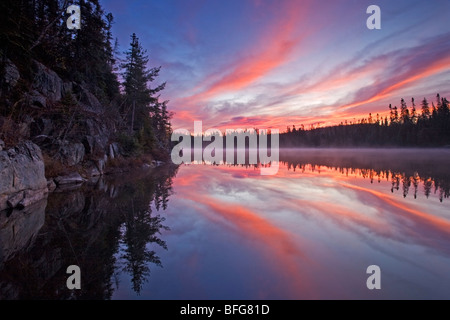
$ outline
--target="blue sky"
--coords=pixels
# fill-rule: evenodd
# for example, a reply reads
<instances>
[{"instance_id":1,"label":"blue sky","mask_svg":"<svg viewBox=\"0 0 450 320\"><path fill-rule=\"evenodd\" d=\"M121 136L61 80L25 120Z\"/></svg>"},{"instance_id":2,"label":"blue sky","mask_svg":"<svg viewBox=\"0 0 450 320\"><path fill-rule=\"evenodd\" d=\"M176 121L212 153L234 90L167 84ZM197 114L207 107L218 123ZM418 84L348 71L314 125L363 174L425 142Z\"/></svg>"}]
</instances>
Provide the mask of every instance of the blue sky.
<instances>
[{"instance_id":1,"label":"blue sky","mask_svg":"<svg viewBox=\"0 0 450 320\"><path fill-rule=\"evenodd\" d=\"M159 0L135 1L101 0L105 12L112 12L115 18L114 35L118 38L121 52L126 51L131 33L136 33L150 58L149 67L162 66L158 82L168 82L161 98L169 101L169 109L175 113L172 121L174 128L192 129L194 120L202 120L205 128L278 128L283 131L287 125L331 124L367 117L369 113L386 115L389 103L398 106L402 97L411 105L411 97L415 98L417 104L425 97L433 102L437 93L449 98L450 88L450 30L448 20L450 0L420 1L280 0ZM381 8L381 30L370 30L366 27L367 7L374 4Z\"/></svg>"}]
</instances>

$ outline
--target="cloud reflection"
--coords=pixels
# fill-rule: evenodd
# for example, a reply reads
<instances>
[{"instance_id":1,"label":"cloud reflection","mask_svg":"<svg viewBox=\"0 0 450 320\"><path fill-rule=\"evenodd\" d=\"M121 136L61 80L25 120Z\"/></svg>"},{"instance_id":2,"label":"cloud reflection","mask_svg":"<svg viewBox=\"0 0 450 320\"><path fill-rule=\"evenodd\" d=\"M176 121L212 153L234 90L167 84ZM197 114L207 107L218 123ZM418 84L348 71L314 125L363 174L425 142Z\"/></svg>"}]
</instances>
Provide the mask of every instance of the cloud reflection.
<instances>
[{"instance_id":1,"label":"cloud reflection","mask_svg":"<svg viewBox=\"0 0 450 320\"><path fill-rule=\"evenodd\" d=\"M175 190L187 203L191 203L204 218L243 239L242 246L248 246L265 257L268 264L290 280L284 283L290 296L319 297L324 295L320 288L326 286L327 277L338 274L329 271L330 266L343 258L337 254L348 247L355 247L353 254L358 259L366 254L364 250L395 259L402 263L415 264L422 270L429 268L425 260L414 260L409 254L418 248L426 255L437 255L450 260L450 221L441 202L430 205L412 198L404 198L390 192L390 181L382 180L374 185L371 180L358 175L342 173L334 169L319 166L314 169L292 171L287 164L283 164L276 176L262 177L256 169L230 166L186 166L175 181ZM340 292L335 283L328 287L329 292Z\"/></svg>"}]
</instances>

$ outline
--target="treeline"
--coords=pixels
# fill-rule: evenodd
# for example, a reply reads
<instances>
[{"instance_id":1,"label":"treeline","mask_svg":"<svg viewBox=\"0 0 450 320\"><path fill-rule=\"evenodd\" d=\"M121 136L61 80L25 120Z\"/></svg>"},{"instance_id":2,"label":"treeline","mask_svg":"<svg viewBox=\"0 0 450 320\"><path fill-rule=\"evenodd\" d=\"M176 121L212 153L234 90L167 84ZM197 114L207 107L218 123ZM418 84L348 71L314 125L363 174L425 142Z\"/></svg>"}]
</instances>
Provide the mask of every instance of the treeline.
<instances>
[{"instance_id":1,"label":"treeline","mask_svg":"<svg viewBox=\"0 0 450 320\"><path fill-rule=\"evenodd\" d=\"M149 87L159 75L160 68L147 68L148 57L135 34L131 35L130 45L122 62L118 57L118 43L111 32L114 19L112 13L105 12L98 0L81 0L77 1L57 0L2 0L0 6L0 70L3 76L6 72L5 67L9 59L19 69L21 80L11 93L1 89L0 116L18 118L29 111L22 101L33 79L33 60L38 61L57 73L65 82L75 84L73 92L62 98L62 103L73 107L77 101L77 87L88 91L94 95L105 109L104 116L105 121L112 121L118 131L118 135L130 153L140 150L148 152L169 147L171 130L170 121L171 115L167 109L167 102L159 101L157 94L164 89L165 83ZM65 26L70 14L65 11L72 4L79 5L81 13L81 28L70 30ZM8 84L2 75L0 85L3 89Z\"/></svg>"},{"instance_id":2,"label":"treeline","mask_svg":"<svg viewBox=\"0 0 450 320\"><path fill-rule=\"evenodd\" d=\"M288 127L286 132L280 135L280 146L285 147L389 147L441 147L450 145L450 106L448 100L437 94L435 102L429 103L425 97L417 108L413 97L409 108L404 99L401 99L400 107L389 105L389 116L382 117L378 114L374 117L371 113L367 118L352 122L345 122L335 126L305 129L302 125L298 127Z\"/></svg>"}]
</instances>

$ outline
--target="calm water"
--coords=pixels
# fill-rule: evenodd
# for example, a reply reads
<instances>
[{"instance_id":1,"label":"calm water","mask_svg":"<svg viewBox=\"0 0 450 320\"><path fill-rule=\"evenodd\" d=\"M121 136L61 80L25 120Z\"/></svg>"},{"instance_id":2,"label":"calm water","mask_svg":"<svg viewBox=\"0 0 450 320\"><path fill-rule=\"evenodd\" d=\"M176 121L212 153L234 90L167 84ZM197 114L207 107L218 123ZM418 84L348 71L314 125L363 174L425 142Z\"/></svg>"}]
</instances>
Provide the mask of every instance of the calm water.
<instances>
[{"instance_id":1,"label":"calm water","mask_svg":"<svg viewBox=\"0 0 450 320\"><path fill-rule=\"evenodd\" d=\"M260 176L260 168L236 166L183 165L178 168L158 168L151 172L111 177L92 182L80 189L62 191L51 194L48 199L22 212L4 212L0 214L0 298L7 299L42 298L57 299L378 299L450 299L450 150L293 150L281 152L279 173L273 176ZM66 288L66 267L73 264L80 266L82 275L82 289L74 292ZM368 290L366 268L374 264L381 267L381 290Z\"/></svg>"}]
</instances>

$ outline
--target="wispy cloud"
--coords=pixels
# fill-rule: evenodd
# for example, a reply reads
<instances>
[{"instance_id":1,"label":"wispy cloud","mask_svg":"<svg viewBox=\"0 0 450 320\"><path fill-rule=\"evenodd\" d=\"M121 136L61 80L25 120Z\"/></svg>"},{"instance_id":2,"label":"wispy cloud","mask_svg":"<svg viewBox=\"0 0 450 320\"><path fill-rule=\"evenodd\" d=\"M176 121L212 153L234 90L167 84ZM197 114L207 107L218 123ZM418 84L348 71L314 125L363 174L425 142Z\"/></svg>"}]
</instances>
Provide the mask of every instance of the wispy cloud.
<instances>
[{"instance_id":1,"label":"wispy cloud","mask_svg":"<svg viewBox=\"0 0 450 320\"><path fill-rule=\"evenodd\" d=\"M107 10L123 8L122 13L117 13L115 30L119 30L120 41L125 48L131 30L138 34L151 55L151 63L162 65L161 80L169 82L162 98L170 101L169 106L175 113L173 123L175 128L192 126L193 120L203 120L205 127L227 126L231 128L246 126L268 127L317 123L331 124L366 116L369 112L385 114L387 103L395 104L406 94L422 97L438 89L443 97L450 94L442 80L444 72L450 72L450 39L447 18L442 9L449 6L448 1L440 0L434 4L417 1L412 7L410 1L400 0L395 2L380 0L383 21L382 30L370 31L365 26L365 4L348 1L312 1L282 0L277 2L256 0L246 1L231 0L226 2L198 0L169 0L165 2L149 1L144 5L123 5L116 0L102 0L110 6Z\"/></svg>"}]
</instances>

